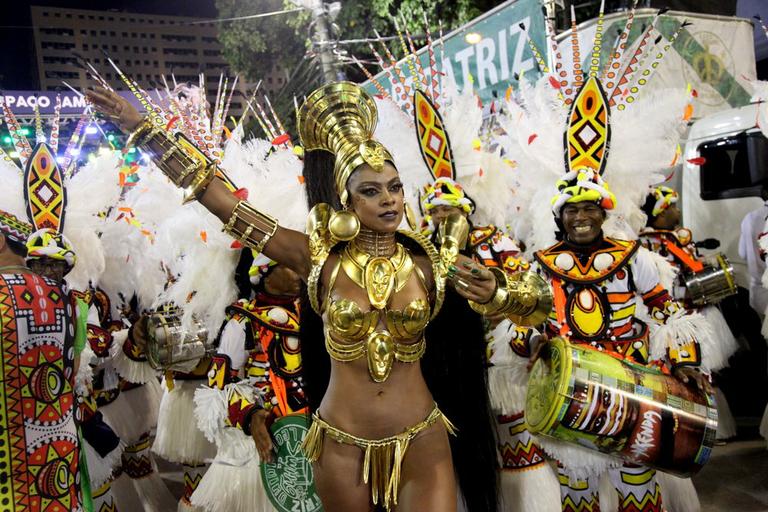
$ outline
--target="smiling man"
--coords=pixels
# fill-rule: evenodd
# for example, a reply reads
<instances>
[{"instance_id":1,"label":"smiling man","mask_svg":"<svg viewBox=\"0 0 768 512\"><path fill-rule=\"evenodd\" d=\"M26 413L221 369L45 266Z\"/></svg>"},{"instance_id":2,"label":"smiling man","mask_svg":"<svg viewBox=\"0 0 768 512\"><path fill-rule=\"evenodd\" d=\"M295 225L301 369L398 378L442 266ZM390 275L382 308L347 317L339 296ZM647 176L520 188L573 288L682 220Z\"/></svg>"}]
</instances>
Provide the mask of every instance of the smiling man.
<instances>
[{"instance_id":1,"label":"smiling man","mask_svg":"<svg viewBox=\"0 0 768 512\"><path fill-rule=\"evenodd\" d=\"M659 274L649 253L635 241L622 240L605 236L602 229L608 211L615 206L616 198L598 172L586 166L569 172L557 184L558 192L552 201L555 218L559 230L557 243L535 254L537 271L548 279L554 291L555 300L540 341L560 335L572 344L586 344L608 355L640 365L657 365L669 368L674 376L683 382L695 382L701 389L709 386L699 369L701 354L697 341L679 334L675 348L663 348L652 341L648 326L636 316L635 309L639 298L647 307L651 318L674 334L687 332L681 325L690 321L682 307L659 282ZM651 511L662 510L660 492L653 469L626 463L609 471L610 481L619 493L620 511L636 510ZM563 511L588 510L575 505L589 503L598 506L597 477L584 479L569 466L579 462L572 460L558 460ZM620 431L631 413L631 409L618 407L616 414L594 414L595 423L574 424L573 428L596 434ZM532 346L532 361L536 360L544 343ZM604 440L612 441L616 434L608 434ZM674 328L677 321L681 328Z\"/></svg>"}]
</instances>

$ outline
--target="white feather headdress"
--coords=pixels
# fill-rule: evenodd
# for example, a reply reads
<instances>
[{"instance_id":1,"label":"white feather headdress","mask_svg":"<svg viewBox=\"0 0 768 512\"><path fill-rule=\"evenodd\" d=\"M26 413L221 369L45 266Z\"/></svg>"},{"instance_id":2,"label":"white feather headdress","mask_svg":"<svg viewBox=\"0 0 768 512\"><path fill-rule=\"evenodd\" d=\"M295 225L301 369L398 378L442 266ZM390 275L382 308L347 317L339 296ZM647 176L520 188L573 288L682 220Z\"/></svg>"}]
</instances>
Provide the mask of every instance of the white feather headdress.
<instances>
[{"instance_id":1,"label":"white feather headdress","mask_svg":"<svg viewBox=\"0 0 768 512\"><path fill-rule=\"evenodd\" d=\"M643 86L648 82L682 27L668 41L664 41L650 24L632 50L624 43L634 20L631 14L608 62L604 67L595 58L582 68L577 55L579 48L575 22L573 26L574 52L573 69L568 69L555 59L556 74L541 61L539 65L545 75L534 83L521 80L518 90L509 92L501 124L507 134L500 139L506 155L517 163L521 176L517 204L508 219L518 238L524 241L529 252L544 248L554 243L556 228L551 209L551 201L557 190L554 185L567 169L569 154L564 135L569 125L571 107L588 76L599 79L605 92L610 137L600 172L616 198L614 209L610 210L603 230L609 236L634 239L646 219L640 208L650 187L664 179L678 159L677 143L690 115L691 92L683 88L644 93ZM592 55L598 55L602 37L602 24L598 24ZM554 37L549 40L554 56L559 54Z\"/></svg>"}]
</instances>

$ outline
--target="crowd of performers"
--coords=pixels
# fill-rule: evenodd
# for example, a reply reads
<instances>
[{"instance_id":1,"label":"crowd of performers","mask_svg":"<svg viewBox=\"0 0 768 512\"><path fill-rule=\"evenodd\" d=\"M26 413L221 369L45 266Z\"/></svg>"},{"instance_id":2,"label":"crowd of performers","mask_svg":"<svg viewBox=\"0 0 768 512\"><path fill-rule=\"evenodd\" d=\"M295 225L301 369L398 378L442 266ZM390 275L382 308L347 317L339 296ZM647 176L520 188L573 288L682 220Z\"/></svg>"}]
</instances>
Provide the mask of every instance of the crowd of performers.
<instances>
[{"instance_id":1,"label":"crowd of performers","mask_svg":"<svg viewBox=\"0 0 768 512\"><path fill-rule=\"evenodd\" d=\"M499 132L487 133L473 89L425 78L413 95L373 97L353 82L330 83L308 94L298 110L295 148L278 118L261 113L270 140L244 139L241 124L225 134L227 86L211 107L201 89L185 84L154 98L120 74L146 109L142 115L93 71L99 87L87 93L88 109L130 134L126 151L101 151L82 166L57 156L58 138L38 124L34 142L12 130L21 165L0 154L0 338L3 356L0 425L0 510L59 511L379 511L696 511L700 506L689 476L706 463L716 437L732 437L735 428L723 395L714 389L710 374L724 367L737 345L716 306L691 297L681 276L701 271L705 264L680 222L676 192L661 184L676 162L675 142L691 115L693 96L684 86L644 95L616 84L625 48L620 44L602 72L596 63L552 74L509 91ZM183 495L178 503L157 472L157 457L183 466ZM14 113L4 106L4 120L13 128Z\"/></svg>"}]
</instances>

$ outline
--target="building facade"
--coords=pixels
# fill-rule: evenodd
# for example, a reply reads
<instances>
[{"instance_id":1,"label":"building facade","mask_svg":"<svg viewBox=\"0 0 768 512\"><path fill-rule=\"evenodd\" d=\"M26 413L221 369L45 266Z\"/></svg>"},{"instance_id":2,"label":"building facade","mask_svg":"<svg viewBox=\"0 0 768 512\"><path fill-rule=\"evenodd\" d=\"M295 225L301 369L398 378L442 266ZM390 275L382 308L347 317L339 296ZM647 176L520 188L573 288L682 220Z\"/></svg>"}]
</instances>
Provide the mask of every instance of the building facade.
<instances>
[{"instance_id":1,"label":"building facade","mask_svg":"<svg viewBox=\"0 0 768 512\"><path fill-rule=\"evenodd\" d=\"M80 90L94 83L83 68L76 66L76 54L90 62L109 83L118 90L126 89L118 75L108 62L104 52L119 66L122 71L148 90L163 86L163 76L170 82L172 74L177 81L198 84L200 72L205 74L208 98L215 98L221 73L232 78L234 74L223 58L217 32L217 24L188 17L108 11L99 11L51 7L31 6L31 12L39 87L43 91L62 89L62 80ZM262 82L263 91L274 94L286 83L285 71L275 70ZM232 100L230 111L232 115L240 115L245 107L249 84L242 83Z\"/></svg>"}]
</instances>

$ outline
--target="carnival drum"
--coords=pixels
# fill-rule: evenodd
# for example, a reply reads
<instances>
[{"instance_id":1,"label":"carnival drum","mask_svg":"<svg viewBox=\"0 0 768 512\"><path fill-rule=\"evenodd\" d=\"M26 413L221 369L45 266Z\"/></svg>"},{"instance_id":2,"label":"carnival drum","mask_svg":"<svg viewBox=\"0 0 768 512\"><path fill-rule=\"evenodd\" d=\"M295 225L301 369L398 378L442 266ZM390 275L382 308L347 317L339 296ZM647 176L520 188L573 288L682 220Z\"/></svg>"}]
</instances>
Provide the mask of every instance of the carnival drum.
<instances>
[{"instance_id":1,"label":"carnival drum","mask_svg":"<svg viewBox=\"0 0 768 512\"><path fill-rule=\"evenodd\" d=\"M717 429L717 414L713 397L658 370L626 362L587 346L573 345L560 338L551 340L548 357L536 361L529 378L525 414L529 430L535 434L543 434L617 457L632 463L649 466L681 476L695 474L709 460Z\"/></svg>"},{"instance_id":2,"label":"carnival drum","mask_svg":"<svg viewBox=\"0 0 768 512\"><path fill-rule=\"evenodd\" d=\"M274 461L270 463L261 463L260 468L262 481L268 497L277 512L323 512L322 504L316 492L312 467L302 451L301 446L311 423L310 417L306 414L291 414L276 419L270 428L274 449Z\"/></svg>"},{"instance_id":3,"label":"carnival drum","mask_svg":"<svg viewBox=\"0 0 768 512\"><path fill-rule=\"evenodd\" d=\"M208 339L208 331L199 319L193 316L190 329L185 329L182 325L182 312L175 308L154 313L147 319L147 360L154 369L178 369L182 371L191 371L201 359L213 351L213 345Z\"/></svg>"},{"instance_id":4,"label":"carnival drum","mask_svg":"<svg viewBox=\"0 0 768 512\"><path fill-rule=\"evenodd\" d=\"M681 281L685 289L685 299L696 306L702 306L710 304L714 304L727 297L738 293L734 277L734 269L724 254L720 253L706 258L703 269L697 272L686 272L681 275Z\"/></svg>"}]
</instances>

